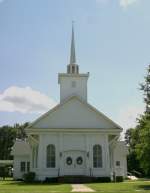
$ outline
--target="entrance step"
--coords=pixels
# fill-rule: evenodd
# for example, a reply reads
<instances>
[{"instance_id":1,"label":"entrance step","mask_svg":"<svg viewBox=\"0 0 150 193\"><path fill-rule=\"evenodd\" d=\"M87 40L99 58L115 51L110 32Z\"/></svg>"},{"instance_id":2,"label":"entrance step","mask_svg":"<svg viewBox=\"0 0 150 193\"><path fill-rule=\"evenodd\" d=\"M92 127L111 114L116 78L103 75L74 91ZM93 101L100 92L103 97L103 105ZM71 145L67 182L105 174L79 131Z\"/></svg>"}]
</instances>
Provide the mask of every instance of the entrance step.
<instances>
[{"instance_id":1,"label":"entrance step","mask_svg":"<svg viewBox=\"0 0 150 193\"><path fill-rule=\"evenodd\" d=\"M74 184L78 183L76 184L81 183L89 183L93 181L93 177L87 176L60 176L62 177L58 177L58 182L63 183L76 183Z\"/></svg>"}]
</instances>

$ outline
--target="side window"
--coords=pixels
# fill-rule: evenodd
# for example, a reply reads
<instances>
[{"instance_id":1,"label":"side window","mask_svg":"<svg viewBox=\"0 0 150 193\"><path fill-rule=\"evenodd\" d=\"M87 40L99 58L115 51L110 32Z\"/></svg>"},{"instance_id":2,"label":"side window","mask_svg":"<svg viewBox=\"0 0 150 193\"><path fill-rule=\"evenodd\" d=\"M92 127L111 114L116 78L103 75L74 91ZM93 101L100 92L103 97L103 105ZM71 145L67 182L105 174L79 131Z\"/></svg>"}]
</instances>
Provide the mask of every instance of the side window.
<instances>
[{"instance_id":1,"label":"side window","mask_svg":"<svg viewBox=\"0 0 150 193\"><path fill-rule=\"evenodd\" d=\"M27 172L31 171L30 170L30 162L27 162Z\"/></svg>"},{"instance_id":2,"label":"side window","mask_svg":"<svg viewBox=\"0 0 150 193\"><path fill-rule=\"evenodd\" d=\"M120 161L116 161L116 166L120 166Z\"/></svg>"},{"instance_id":3,"label":"side window","mask_svg":"<svg viewBox=\"0 0 150 193\"><path fill-rule=\"evenodd\" d=\"M25 172L26 164L26 162L20 162L20 170L21 172Z\"/></svg>"}]
</instances>

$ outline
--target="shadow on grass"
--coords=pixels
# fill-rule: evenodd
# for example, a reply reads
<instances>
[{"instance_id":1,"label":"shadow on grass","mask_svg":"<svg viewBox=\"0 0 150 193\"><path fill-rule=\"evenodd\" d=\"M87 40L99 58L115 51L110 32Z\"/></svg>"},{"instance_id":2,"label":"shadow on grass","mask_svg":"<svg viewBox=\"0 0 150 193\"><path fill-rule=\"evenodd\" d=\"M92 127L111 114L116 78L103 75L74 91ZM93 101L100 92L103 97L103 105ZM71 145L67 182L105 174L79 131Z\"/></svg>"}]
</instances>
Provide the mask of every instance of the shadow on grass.
<instances>
[{"instance_id":1,"label":"shadow on grass","mask_svg":"<svg viewBox=\"0 0 150 193\"><path fill-rule=\"evenodd\" d=\"M150 190L150 185L139 185L138 188L141 189L146 190Z\"/></svg>"},{"instance_id":2,"label":"shadow on grass","mask_svg":"<svg viewBox=\"0 0 150 193\"><path fill-rule=\"evenodd\" d=\"M38 182L30 183L26 183L23 181L12 181L14 180L10 181L11 180L7 181L3 180L5 181L1 181L5 183L2 185L11 185L26 186L35 186L33 185L39 186L43 186L58 185L62 185L63 184L64 185L66 183L62 183L54 182L56 183L52 182L47 183L43 182Z\"/></svg>"}]
</instances>

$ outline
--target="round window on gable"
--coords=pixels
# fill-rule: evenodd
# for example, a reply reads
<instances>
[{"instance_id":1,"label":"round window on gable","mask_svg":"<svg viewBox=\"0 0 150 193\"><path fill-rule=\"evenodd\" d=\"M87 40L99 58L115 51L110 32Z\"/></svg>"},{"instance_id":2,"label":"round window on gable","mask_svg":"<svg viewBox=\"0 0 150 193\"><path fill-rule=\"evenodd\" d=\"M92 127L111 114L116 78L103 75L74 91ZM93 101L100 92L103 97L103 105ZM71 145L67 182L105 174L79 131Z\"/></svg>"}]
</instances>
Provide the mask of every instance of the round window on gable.
<instances>
[{"instance_id":1,"label":"round window on gable","mask_svg":"<svg viewBox=\"0 0 150 193\"><path fill-rule=\"evenodd\" d=\"M76 81L72 81L72 87L75 88L76 86Z\"/></svg>"}]
</instances>

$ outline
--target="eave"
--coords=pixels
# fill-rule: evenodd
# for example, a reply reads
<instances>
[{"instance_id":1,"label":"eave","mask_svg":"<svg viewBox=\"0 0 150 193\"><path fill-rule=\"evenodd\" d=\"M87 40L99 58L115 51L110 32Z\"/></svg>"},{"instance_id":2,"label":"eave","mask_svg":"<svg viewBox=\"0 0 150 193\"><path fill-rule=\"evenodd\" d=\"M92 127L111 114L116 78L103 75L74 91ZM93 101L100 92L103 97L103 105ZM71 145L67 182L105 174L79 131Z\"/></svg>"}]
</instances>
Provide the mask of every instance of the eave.
<instances>
[{"instance_id":1,"label":"eave","mask_svg":"<svg viewBox=\"0 0 150 193\"><path fill-rule=\"evenodd\" d=\"M50 132L55 133L62 133L60 132L67 133L91 133L91 134L95 133L108 134L113 135L111 134L119 135L122 130L120 129L116 129L112 128L114 129L98 128L29 128L31 129L26 129L27 134L35 134L50 133Z\"/></svg>"}]
</instances>

